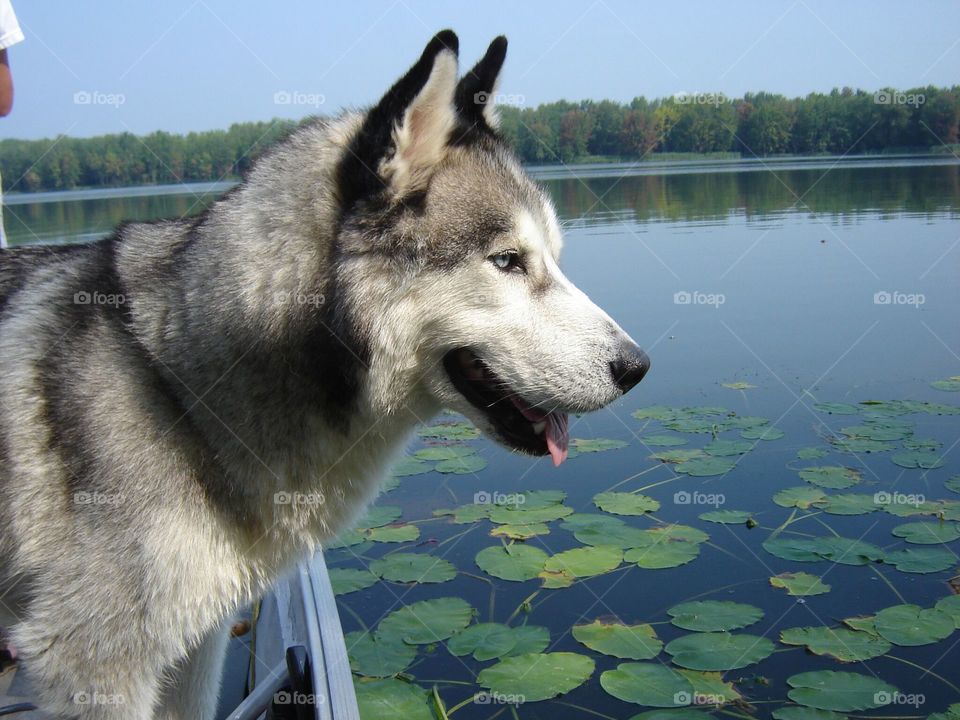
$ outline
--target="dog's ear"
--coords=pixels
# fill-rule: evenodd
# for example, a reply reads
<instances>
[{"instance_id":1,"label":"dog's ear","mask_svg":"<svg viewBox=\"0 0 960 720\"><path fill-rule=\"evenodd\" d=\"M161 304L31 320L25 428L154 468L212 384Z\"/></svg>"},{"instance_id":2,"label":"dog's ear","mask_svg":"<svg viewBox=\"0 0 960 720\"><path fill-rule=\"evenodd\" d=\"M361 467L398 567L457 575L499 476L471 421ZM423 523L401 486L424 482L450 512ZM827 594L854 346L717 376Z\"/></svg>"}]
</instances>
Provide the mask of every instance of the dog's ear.
<instances>
[{"instance_id":1,"label":"dog's ear","mask_svg":"<svg viewBox=\"0 0 960 720\"><path fill-rule=\"evenodd\" d=\"M494 101L500 72L505 59L507 48L507 38L499 35L491 43L482 59L459 82L456 92L456 104L457 110L462 119L468 126L494 129L498 126L499 120Z\"/></svg>"},{"instance_id":2,"label":"dog's ear","mask_svg":"<svg viewBox=\"0 0 960 720\"><path fill-rule=\"evenodd\" d=\"M348 205L362 197L388 190L391 195L401 197L424 189L434 168L444 157L450 136L457 123L454 101L458 71L458 38L451 30L443 30L429 42L420 58L412 67L367 114L363 124L338 169L342 200Z\"/></svg>"}]
</instances>

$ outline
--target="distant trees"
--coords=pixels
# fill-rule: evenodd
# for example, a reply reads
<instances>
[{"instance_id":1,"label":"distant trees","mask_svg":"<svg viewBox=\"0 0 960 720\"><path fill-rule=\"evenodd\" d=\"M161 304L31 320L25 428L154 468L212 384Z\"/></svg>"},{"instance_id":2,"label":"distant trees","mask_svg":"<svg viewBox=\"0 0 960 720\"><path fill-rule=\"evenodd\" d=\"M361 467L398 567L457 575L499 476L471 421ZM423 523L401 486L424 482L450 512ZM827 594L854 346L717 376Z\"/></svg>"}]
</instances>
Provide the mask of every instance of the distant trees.
<instances>
[{"instance_id":1,"label":"distant trees","mask_svg":"<svg viewBox=\"0 0 960 720\"><path fill-rule=\"evenodd\" d=\"M720 93L702 93L651 100L639 96L626 105L610 101L552 102L533 108L501 106L501 131L526 163L546 163L645 158L654 153L734 153L747 157L783 154L853 154L936 148L960 143L960 85L949 88L923 87L901 92L889 88L873 93L845 88L792 99L766 92L750 93L741 98L729 98ZM5 190L28 191L217 180L238 177L265 147L297 125L294 121L279 121L233 124L229 129L176 135L160 131L139 137L128 133L81 139L63 137L36 141L0 140L0 162Z\"/></svg>"}]
</instances>

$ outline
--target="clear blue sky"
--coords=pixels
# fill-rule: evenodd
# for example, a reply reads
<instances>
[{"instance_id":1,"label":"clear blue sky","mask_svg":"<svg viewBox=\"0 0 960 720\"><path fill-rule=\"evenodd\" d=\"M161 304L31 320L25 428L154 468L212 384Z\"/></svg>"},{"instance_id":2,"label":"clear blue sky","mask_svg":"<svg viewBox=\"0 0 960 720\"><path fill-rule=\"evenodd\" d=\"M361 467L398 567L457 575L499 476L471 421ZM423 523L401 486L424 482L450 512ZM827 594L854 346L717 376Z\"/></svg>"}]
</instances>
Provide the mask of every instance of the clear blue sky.
<instances>
[{"instance_id":1,"label":"clear blue sky","mask_svg":"<svg viewBox=\"0 0 960 720\"><path fill-rule=\"evenodd\" d=\"M227 127L231 122L338 112L339 108L370 104L411 64L434 31L450 26L460 35L462 64L472 63L496 34L506 33L511 43L501 90L531 105L557 99L657 97L681 92L716 91L732 96L751 90L768 90L793 96L844 85L865 88L960 84L960 2L920 0L758 0L751 2L634 2L616 0L480 2L385 0L254 2L247 0L30 0L13 0L27 39L9 51L17 90L14 113L0 122L0 137L86 136L127 130L139 134L158 129L176 132ZM290 93L291 104L275 103L276 93Z\"/></svg>"}]
</instances>

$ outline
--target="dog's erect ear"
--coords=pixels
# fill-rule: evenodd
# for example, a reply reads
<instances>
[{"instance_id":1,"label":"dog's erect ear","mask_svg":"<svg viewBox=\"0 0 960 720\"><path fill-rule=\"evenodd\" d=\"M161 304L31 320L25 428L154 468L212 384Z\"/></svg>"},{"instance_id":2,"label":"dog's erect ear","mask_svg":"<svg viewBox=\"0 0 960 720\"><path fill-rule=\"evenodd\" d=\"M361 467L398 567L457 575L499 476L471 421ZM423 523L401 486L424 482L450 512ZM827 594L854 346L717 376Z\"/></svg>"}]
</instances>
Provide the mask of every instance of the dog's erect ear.
<instances>
[{"instance_id":1,"label":"dog's erect ear","mask_svg":"<svg viewBox=\"0 0 960 720\"><path fill-rule=\"evenodd\" d=\"M500 71L506 56L507 40L503 35L493 40L483 58L459 82L456 92L456 107L463 121L469 126L496 128L499 121L494 102Z\"/></svg>"},{"instance_id":2,"label":"dog's erect ear","mask_svg":"<svg viewBox=\"0 0 960 720\"><path fill-rule=\"evenodd\" d=\"M429 42L419 60L386 94L368 113L360 130L339 167L339 177L342 200L348 205L360 198L387 189L393 196L402 196L424 189L434 168L444 157L450 136L457 122L454 100L458 70L458 38L451 30L443 30Z\"/></svg>"}]
</instances>

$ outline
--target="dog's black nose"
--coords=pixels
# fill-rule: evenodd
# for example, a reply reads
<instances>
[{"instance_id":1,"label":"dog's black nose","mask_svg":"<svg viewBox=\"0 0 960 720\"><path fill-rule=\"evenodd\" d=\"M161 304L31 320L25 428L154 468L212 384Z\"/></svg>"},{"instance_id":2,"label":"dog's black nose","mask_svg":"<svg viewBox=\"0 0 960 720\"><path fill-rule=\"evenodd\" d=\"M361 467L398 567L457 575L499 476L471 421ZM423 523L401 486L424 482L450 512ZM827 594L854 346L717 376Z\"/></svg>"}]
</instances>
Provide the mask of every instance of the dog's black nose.
<instances>
[{"instance_id":1,"label":"dog's black nose","mask_svg":"<svg viewBox=\"0 0 960 720\"><path fill-rule=\"evenodd\" d=\"M650 360L646 353L633 343L627 343L622 347L618 358L610 362L610 368L615 383L621 390L625 394L643 379L650 367Z\"/></svg>"}]
</instances>

